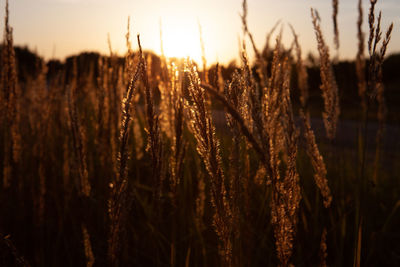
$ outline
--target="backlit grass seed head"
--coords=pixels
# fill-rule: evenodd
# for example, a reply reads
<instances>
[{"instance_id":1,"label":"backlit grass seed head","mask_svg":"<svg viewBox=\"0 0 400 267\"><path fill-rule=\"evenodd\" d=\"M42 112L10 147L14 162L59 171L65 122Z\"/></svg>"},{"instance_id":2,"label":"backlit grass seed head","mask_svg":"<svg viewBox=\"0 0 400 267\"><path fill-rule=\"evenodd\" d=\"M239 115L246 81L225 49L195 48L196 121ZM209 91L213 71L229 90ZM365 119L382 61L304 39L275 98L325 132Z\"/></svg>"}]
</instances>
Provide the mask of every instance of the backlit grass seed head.
<instances>
[{"instance_id":1,"label":"backlit grass seed head","mask_svg":"<svg viewBox=\"0 0 400 267\"><path fill-rule=\"evenodd\" d=\"M9 23L9 6L8 1L6 1L5 14L4 37L2 48L2 58L0 74L1 75L0 96L0 115L2 120L1 123L4 128L4 146L3 151L4 155L2 168L3 176L3 187L8 188L11 184L14 173L12 166L19 161L21 149L21 138L19 128L20 119L19 106L19 89L18 84L15 53L13 43L13 30Z\"/></svg>"},{"instance_id":2,"label":"backlit grass seed head","mask_svg":"<svg viewBox=\"0 0 400 267\"><path fill-rule=\"evenodd\" d=\"M272 91L279 92L277 98L270 104L274 108L269 111L273 118L270 122L274 127L269 127L270 130L268 135L270 138L270 163L273 171L272 180L273 191L271 201L271 221L273 225L277 254L282 266L286 266L290 263L290 259L293 252L293 245L295 236L297 231L298 211L301 197L299 181L299 177L296 164L297 155L298 131L294 123L293 114L290 97L290 69L287 56L278 60L279 50L276 50L276 61L272 66L275 70L271 79L270 84L274 86ZM283 162L286 166L285 171L281 171ZM282 152L283 156L279 156Z\"/></svg>"},{"instance_id":3,"label":"backlit grass seed head","mask_svg":"<svg viewBox=\"0 0 400 267\"><path fill-rule=\"evenodd\" d=\"M73 146L74 156L74 164L77 171L77 180L78 188L79 192L85 196L89 196L91 189L87 167L87 147L86 136L85 131L82 126L79 116L77 104L78 77L77 68L77 62L75 59L73 63L72 79L71 83L67 89L67 96L68 110L71 133L71 138Z\"/></svg>"},{"instance_id":4,"label":"backlit grass seed head","mask_svg":"<svg viewBox=\"0 0 400 267\"><path fill-rule=\"evenodd\" d=\"M162 186L165 176L163 169L163 153L161 136L159 118L155 111L153 91L149 81L149 74L150 68L148 68L147 62L143 53L140 41L140 37L138 34L137 38L138 42L139 50L140 61L142 65L141 72L141 76L144 87L145 93L145 110L147 126L148 142L146 150L149 152L152 160L152 171L153 181L155 184L155 190L154 192L157 197L161 197Z\"/></svg>"},{"instance_id":5,"label":"backlit grass seed head","mask_svg":"<svg viewBox=\"0 0 400 267\"><path fill-rule=\"evenodd\" d=\"M363 114L367 113L366 112L367 106L367 100L366 96L367 84L365 74L365 68L366 66L364 53L365 47L365 35L363 31L362 32L363 17L362 0L359 0L358 4L358 8L359 16L357 22L357 31L358 45L358 49L355 62L356 68L357 81L358 89L358 93L361 99L361 106Z\"/></svg>"},{"instance_id":6,"label":"backlit grass seed head","mask_svg":"<svg viewBox=\"0 0 400 267\"><path fill-rule=\"evenodd\" d=\"M323 118L326 132L328 139L333 140L336 135L336 129L339 117L340 111L339 101L338 88L334 74L332 64L330 60L329 49L324 40L321 28L320 27L320 21L319 17L318 12L311 8L311 15L317 41L318 45L318 49L320 56L320 64L321 86L322 94L324 101L324 107Z\"/></svg>"},{"instance_id":7,"label":"backlit grass seed head","mask_svg":"<svg viewBox=\"0 0 400 267\"><path fill-rule=\"evenodd\" d=\"M302 54L301 47L299 43L298 36L295 31L291 24L290 26L294 39L294 43L296 58L296 59L297 81L300 92L300 101L303 108L306 107L307 102L308 98L308 76L307 69L302 58Z\"/></svg>"},{"instance_id":8,"label":"backlit grass seed head","mask_svg":"<svg viewBox=\"0 0 400 267\"><path fill-rule=\"evenodd\" d=\"M319 266L323 267L327 267L328 266L326 261L328 256L327 249L327 241L326 243L327 236L327 232L326 228L324 228L321 236L320 247L319 255L320 261L320 262Z\"/></svg>"},{"instance_id":9,"label":"backlit grass seed head","mask_svg":"<svg viewBox=\"0 0 400 267\"><path fill-rule=\"evenodd\" d=\"M307 154L311 160L311 163L313 167L314 173L314 180L321 193L323 197L324 207L329 207L332 201L332 197L330 189L328 185L328 181L326 177L327 172L325 164L322 155L321 155L317 145L314 133L311 127L310 118L309 114L304 114L304 110L300 110L300 116L302 120L304 128L304 134L306 141L306 150Z\"/></svg>"},{"instance_id":10,"label":"backlit grass seed head","mask_svg":"<svg viewBox=\"0 0 400 267\"><path fill-rule=\"evenodd\" d=\"M333 8L332 17L334 29L334 39L335 49L338 50L340 45L339 40L339 32L337 18L338 14L339 2L338 0L332 0L332 6Z\"/></svg>"},{"instance_id":11,"label":"backlit grass seed head","mask_svg":"<svg viewBox=\"0 0 400 267\"><path fill-rule=\"evenodd\" d=\"M84 247L85 254L86 260L87 261L86 264L87 267L91 267L93 266L95 261L90 240L90 236L86 226L84 225L82 225L82 232Z\"/></svg>"},{"instance_id":12,"label":"backlit grass seed head","mask_svg":"<svg viewBox=\"0 0 400 267\"><path fill-rule=\"evenodd\" d=\"M135 72L132 72L127 92L121 103L122 111L122 117L119 132L119 148L117 157L118 169L115 173L115 177L109 184L110 194L110 198L108 202L108 211L110 222L110 229L108 243L108 255L111 265L116 266L119 261L121 233L124 228L125 218L127 210L127 195L128 181L127 176L129 155L128 150L128 139L131 119L132 121L132 104L135 92L136 92L136 84L141 76L143 66L141 60L136 67Z\"/></svg>"},{"instance_id":13,"label":"backlit grass seed head","mask_svg":"<svg viewBox=\"0 0 400 267\"><path fill-rule=\"evenodd\" d=\"M377 0L370 0L370 6L368 19L370 32L369 34L368 43L368 50L371 56L373 52L373 41L375 38L375 6L377 2Z\"/></svg>"},{"instance_id":14,"label":"backlit grass seed head","mask_svg":"<svg viewBox=\"0 0 400 267\"><path fill-rule=\"evenodd\" d=\"M220 247L219 252L224 266L231 266L232 260L232 243L231 239L232 227L232 214L228 199L227 192L225 186L225 179L222 167L220 153L219 142L215 134L215 129L211 117L210 112L207 107L205 97L205 89L201 86L199 77L195 67L191 62L186 62L185 71L188 76L190 82L188 90L189 94L189 98L186 103L191 125L191 129L197 141L196 148L198 153L203 161L210 178L211 186L211 202L215 210L213 218L213 224L220 241Z\"/></svg>"}]
</instances>

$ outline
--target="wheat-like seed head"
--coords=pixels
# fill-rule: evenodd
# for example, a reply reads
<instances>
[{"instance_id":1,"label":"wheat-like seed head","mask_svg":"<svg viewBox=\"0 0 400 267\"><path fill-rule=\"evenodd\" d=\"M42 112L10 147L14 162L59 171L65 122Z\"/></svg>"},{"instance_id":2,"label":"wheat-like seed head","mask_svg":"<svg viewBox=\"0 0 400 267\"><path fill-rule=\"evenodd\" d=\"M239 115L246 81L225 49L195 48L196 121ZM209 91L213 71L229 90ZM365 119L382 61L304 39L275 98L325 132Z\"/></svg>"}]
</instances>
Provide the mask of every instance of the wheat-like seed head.
<instances>
[{"instance_id":1,"label":"wheat-like seed head","mask_svg":"<svg viewBox=\"0 0 400 267\"><path fill-rule=\"evenodd\" d=\"M335 49L338 50L340 45L339 40L339 32L337 20L338 13L339 1L337 0L332 0L332 6L333 8L332 17L334 29L334 39Z\"/></svg>"},{"instance_id":2,"label":"wheat-like seed head","mask_svg":"<svg viewBox=\"0 0 400 267\"><path fill-rule=\"evenodd\" d=\"M306 141L306 151L310 159L314 170L314 180L322 195L324 200L324 205L327 209L329 207L332 201L332 197L326 176L327 172L325 164L322 155L321 155L317 145L314 133L311 127L310 118L309 113L305 114L301 108L300 112L300 116L302 120L304 128L304 134Z\"/></svg>"},{"instance_id":3,"label":"wheat-like seed head","mask_svg":"<svg viewBox=\"0 0 400 267\"><path fill-rule=\"evenodd\" d=\"M231 238L232 228L232 212L225 186L225 176L222 167L219 144L219 141L215 134L215 129L211 117L210 112L207 107L205 97L205 89L200 85L200 81L196 69L191 62L187 62L185 68L190 82L188 90L189 92L189 98L186 102L191 125L191 129L197 141L197 151L202 159L208 174L211 180L211 203L215 209L215 213L213 217L213 223L217 234L221 242L219 252L224 266L231 266L232 262L232 242Z\"/></svg>"},{"instance_id":4,"label":"wheat-like seed head","mask_svg":"<svg viewBox=\"0 0 400 267\"><path fill-rule=\"evenodd\" d=\"M299 43L298 36L295 32L295 31L292 25L290 25L291 30L294 37L294 44L296 56L296 67L298 78L297 76L297 81L300 92L300 101L303 108L305 108L307 103L308 97L308 76L307 69L302 58L302 54L301 47Z\"/></svg>"},{"instance_id":5,"label":"wheat-like seed head","mask_svg":"<svg viewBox=\"0 0 400 267\"><path fill-rule=\"evenodd\" d=\"M320 64L321 86L322 94L324 101L324 106L325 110L323 114L324 123L326 131L327 137L331 140L335 139L336 133L336 129L340 112L338 89L332 66L330 59L328 46L326 44L323 37L322 31L320 27L320 21L319 16L317 11L311 8L311 14L317 41L318 45L318 49L320 56Z\"/></svg>"}]
</instances>

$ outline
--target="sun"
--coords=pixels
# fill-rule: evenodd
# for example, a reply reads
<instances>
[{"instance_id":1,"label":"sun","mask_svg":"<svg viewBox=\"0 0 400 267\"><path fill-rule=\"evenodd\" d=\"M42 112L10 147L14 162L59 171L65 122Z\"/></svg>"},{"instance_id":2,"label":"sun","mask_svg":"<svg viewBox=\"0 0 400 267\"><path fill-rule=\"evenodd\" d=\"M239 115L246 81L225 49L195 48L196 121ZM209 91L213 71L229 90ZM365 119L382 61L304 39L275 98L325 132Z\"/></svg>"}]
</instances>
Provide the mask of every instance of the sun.
<instances>
[{"instance_id":1,"label":"sun","mask_svg":"<svg viewBox=\"0 0 400 267\"><path fill-rule=\"evenodd\" d=\"M168 25L162 24L162 44L165 56L170 57L184 58L189 57L198 63L201 63L201 53L200 35L198 26L194 22L194 25L187 23L171 23Z\"/></svg>"}]
</instances>

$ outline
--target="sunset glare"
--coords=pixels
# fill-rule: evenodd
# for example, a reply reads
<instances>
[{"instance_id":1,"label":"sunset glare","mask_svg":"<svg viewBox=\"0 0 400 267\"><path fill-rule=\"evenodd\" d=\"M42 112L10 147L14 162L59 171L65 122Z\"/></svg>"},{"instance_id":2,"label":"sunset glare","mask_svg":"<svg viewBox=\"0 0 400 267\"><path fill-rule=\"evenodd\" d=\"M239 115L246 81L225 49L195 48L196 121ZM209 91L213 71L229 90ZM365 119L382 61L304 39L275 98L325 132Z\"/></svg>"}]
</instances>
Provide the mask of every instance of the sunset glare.
<instances>
[{"instance_id":1,"label":"sunset glare","mask_svg":"<svg viewBox=\"0 0 400 267\"><path fill-rule=\"evenodd\" d=\"M136 1L120 0L116 1L106 0L40 0L36 1L26 0L10 1L10 21L14 28L15 44L26 45L48 59L53 57L61 59L67 56L84 51L96 51L106 54L108 50L107 35L109 33L115 52L122 55L126 52L125 39L127 19L130 15L132 25L131 30L132 36L140 33L145 48L160 53L160 20L162 21L164 48L167 56L190 56L199 61L201 52L198 23L202 26L206 57L209 63L217 61L225 63L238 58L238 38L242 38L242 29L240 17L242 7L240 0L218 0L188 1L176 0L166 1L158 0L150 1L140 0ZM284 45L290 46L292 38L287 25L292 24L298 33L304 52L316 52L315 37L310 17L310 7L316 8L323 19L322 24L325 37L331 46L332 40L331 1L307 0L289 0L278 1L266 0L250 0L248 14L249 27L260 50L264 47L266 35L278 20L282 20ZM357 1L341 1L338 15L341 41L340 54L341 58L352 58L357 48L355 44L356 37ZM377 8L384 14L382 24L385 28L392 20L395 25L394 33L398 32L400 6L396 0L378 1ZM394 34L392 38L392 45L389 49L389 53L397 51L400 46L400 34ZM364 15L368 14L368 1L364 1ZM367 32L367 22L362 25ZM5 15L1 7L0 16Z\"/></svg>"},{"instance_id":2,"label":"sunset glare","mask_svg":"<svg viewBox=\"0 0 400 267\"><path fill-rule=\"evenodd\" d=\"M181 25L178 21L174 21L170 25L166 24L165 25L161 24L162 30L162 44L165 56L168 57L184 58L189 57L197 62L201 62L201 56L200 33L198 28L194 23L182 24Z\"/></svg>"}]
</instances>

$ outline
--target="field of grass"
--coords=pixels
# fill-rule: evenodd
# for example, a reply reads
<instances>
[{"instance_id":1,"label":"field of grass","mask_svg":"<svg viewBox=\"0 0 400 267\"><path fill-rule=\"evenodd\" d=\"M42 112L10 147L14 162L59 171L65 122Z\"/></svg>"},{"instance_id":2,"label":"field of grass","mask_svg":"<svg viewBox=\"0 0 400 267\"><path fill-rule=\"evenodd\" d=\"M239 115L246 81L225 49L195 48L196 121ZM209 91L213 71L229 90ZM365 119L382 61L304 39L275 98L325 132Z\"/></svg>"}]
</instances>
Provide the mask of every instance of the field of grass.
<instances>
[{"instance_id":1,"label":"field of grass","mask_svg":"<svg viewBox=\"0 0 400 267\"><path fill-rule=\"evenodd\" d=\"M394 81L384 82L385 73L393 71L384 61L393 26L383 29L374 9L376 1L372 1L369 14L359 14L358 51L354 62L334 62L320 28L321 20L316 10L311 11L319 55L313 65L305 60L294 28L286 29L293 32L293 45L285 48L279 33L272 44L267 43L262 51L257 49L247 25L247 4L244 0L242 13L243 35L250 40L257 60L250 66L245 43L241 48L241 63L237 68L214 65L208 68L205 61L197 63L187 59L168 58L144 51L137 35L138 52L131 49L132 38L127 34L127 52L123 58L111 52L108 56L86 53L60 62L43 60L20 49L14 48L12 30L8 22L8 3L0 67L0 266L329 266L400 266L400 154L398 104L398 87ZM370 31L363 36L361 23L369 23Z\"/></svg>"}]
</instances>

